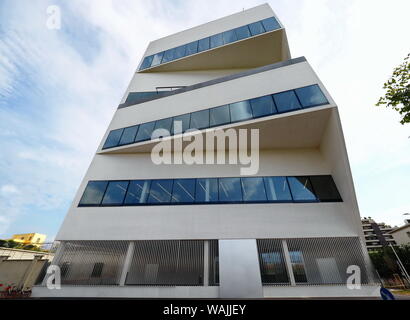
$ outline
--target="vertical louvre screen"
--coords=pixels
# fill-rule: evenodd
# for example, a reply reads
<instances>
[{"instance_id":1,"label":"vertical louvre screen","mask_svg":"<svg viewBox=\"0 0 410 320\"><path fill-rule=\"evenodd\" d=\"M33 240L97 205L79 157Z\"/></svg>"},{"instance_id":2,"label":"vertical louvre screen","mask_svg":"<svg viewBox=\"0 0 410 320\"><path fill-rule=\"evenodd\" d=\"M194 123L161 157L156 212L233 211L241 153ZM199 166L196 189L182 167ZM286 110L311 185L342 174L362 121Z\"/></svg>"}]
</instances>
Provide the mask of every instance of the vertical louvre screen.
<instances>
[{"instance_id":1,"label":"vertical louvre screen","mask_svg":"<svg viewBox=\"0 0 410 320\"><path fill-rule=\"evenodd\" d=\"M118 285L123 264L128 245L127 241L69 241L64 243L62 250L59 254L58 261L52 262L60 267L61 275L61 281L62 285Z\"/></svg>"},{"instance_id":2,"label":"vertical louvre screen","mask_svg":"<svg viewBox=\"0 0 410 320\"><path fill-rule=\"evenodd\" d=\"M354 265L359 266L361 273L361 284L373 284L374 280L371 267L367 265L364 259L363 250L359 238L347 237L345 238L317 238L295 239L286 239L290 262L290 267L293 273L296 285L346 285L347 279L350 275L347 272L348 267ZM289 275L285 266L285 262L281 240L271 239L266 239L262 240L258 240L258 247L262 279L263 284L270 284L279 285L282 283L277 279L284 276L282 271L285 270L287 278ZM266 258L267 253L269 258Z\"/></svg>"},{"instance_id":3,"label":"vertical louvre screen","mask_svg":"<svg viewBox=\"0 0 410 320\"><path fill-rule=\"evenodd\" d=\"M158 286L163 285L198 286L202 286L204 279L203 275L204 269L204 241L198 240L156 240L154 241L136 241L134 253L126 281L126 285L153 285Z\"/></svg>"},{"instance_id":4,"label":"vertical louvre screen","mask_svg":"<svg viewBox=\"0 0 410 320\"><path fill-rule=\"evenodd\" d=\"M286 269L286 265L283 250L282 244L282 240L278 239L267 239L263 240L257 240L258 252L261 272L262 282L264 284L285 285L289 285L289 280L288 275Z\"/></svg>"}]
</instances>

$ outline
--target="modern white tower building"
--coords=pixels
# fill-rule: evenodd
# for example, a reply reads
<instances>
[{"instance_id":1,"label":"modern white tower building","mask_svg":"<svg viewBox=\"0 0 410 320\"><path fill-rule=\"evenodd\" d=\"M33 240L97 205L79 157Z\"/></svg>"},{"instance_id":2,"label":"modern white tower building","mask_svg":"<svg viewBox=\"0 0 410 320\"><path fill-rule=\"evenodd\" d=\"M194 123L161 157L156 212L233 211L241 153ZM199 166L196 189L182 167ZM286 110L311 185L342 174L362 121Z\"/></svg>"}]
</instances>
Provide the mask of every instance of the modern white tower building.
<instances>
[{"instance_id":1,"label":"modern white tower building","mask_svg":"<svg viewBox=\"0 0 410 320\"><path fill-rule=\"evenodd\" d=\"M45 286L46 280L34 288L33 295L39 297L151 297L207 298L318 297L347 297L376 295L377 289L366 248L337 105L304 57L291 58L285 29L270 7L265 4L151 42L100 144L56 238L61 244L53 263L61 268L61 289L50 290ZM187 163L181 150L187 151L194 141L206 140L205 133L212 133L216 129L230 129L229 144L200 144L196 151L216 151L227 156L225 163L215 164ZM258 169L253 175L244 175L242 169L251 165L228 163L228 153L235 150L233 141L240 129L259 129L259 143L238 144L241 157L259 150ZM172 157L172 164L155 164L150 156L153 148L167 141L173 143L160 155ZM359 276L360 289L349 289L347 283L350 275ZM159 138L152 134L155 129L165 129Z\"/></svg>"}]
</instances>

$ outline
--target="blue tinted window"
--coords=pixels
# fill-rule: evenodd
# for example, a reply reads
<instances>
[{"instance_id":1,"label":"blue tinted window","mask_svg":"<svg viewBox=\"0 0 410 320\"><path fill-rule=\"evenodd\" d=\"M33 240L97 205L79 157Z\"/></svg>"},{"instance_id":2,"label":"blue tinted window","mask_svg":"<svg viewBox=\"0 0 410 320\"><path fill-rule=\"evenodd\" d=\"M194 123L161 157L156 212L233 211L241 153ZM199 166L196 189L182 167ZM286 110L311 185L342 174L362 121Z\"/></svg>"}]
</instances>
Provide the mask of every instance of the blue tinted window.
<instances>
[{"instance_id":1,"label":"blue tinted window","mask_svg":"<svg viewBox=\"0 0 410 320\"><path fill-rule=\"evenodd\" d=\"M191 116L190 128L193 129L199 129L208 128L209 126L209 109L205 110L203 110L195 112L192 113Z\"/></svg>"},{"instance_id":2,"label":"blue tinted window","mask_svg":"<svg viewBox=\"0 0 410 320\"><path fill-rule=\"evenodd\" d=\"M318 85L311 85L313 86L309 86L301 88L295 90L298 97L303 107L309 107L319 105L327 104L328 102Z\"/></svg>"},{"instance_id":3,"label":"blue tinted window","mask_svg":"<svg viewBox=\"0 0 410 320\"><path fill-rule=\"evenodd\" d=\"M204 51L209 49L210 48L209 37L208 38L202 39L198 41L198 52Z\"/></svg>"},{"instance_id":4,"label":"blue tinted window","mask_svg":"<svg viewBox=\"0 0 410 320\"><path fill-rule=\"evenodd\" d=\"M151 186L148 201L148 203L170 203L171 201L172 190L173 180L154 180L151 182Z\"/></svg>"},{"instance_id":5,"label":"blue tinted window","mask_svg":"<svg viewBox=\"0 0 410 320\"><path fill-rule=\"evenodd\" d=\"M295 110L301 108L300 104L294 92L295 91L289 91L280 93L273 95L274 99L277 109L279 112L283 112Z\"/></svg>"},{"instance_id":6,"label":"blue tinted window","mask_svg":"<svg viewBox=\"0 0 410 320\"><path fill-rule=\"evenodd\" d=\"M129 182L130 181L110 181L106 190L102 203L104 205L120 205L123 203Z\"/></svg>"},{"instance_id":7,"label":"blue tinted window","mask_svg":"<svg viewBox=\"0 0 410 320\"><path fill-rule=\"evenodd\" d=\"M218 107L210 109L210 125L211 127L225 124L230 123L230 116L229 105L225 105L225 106Z\"/></svg>"},{"instance_id":8,"label":"blue tinted window","mask_svg":"<svg viewBox=\"0 0 410 320\"><path fill-rule=\"evenodd\" d=\"M238 40L237 36L236 35L235 30L231 30L223 32L223 36L224 44L227 44Z\"/></svg>"},{"instance_id":9,"label":"blue tinted window","mask_svg":"<svg viewBox=\"0 0 410 320\"><path fill-rule=\"evenodd\" d=\"M135 142L139 142L152 139L151 138L151 136L154 129L155 124L155 120L151 122L145 123L140 125L135 141Z\"/></svg>"},{"instance_id":10,"label":"blue tinted window","mask_svg":"<svg viewBox=\"0 0 410 320\"><path fill-rule=\"evenodd\" d=\"M175 59L178 59L184 57L186 54L186 45L181 45L183 46L180 46L176 48L175 49Z\"/></svg>"},{"instance_id":11,"label":"blue tinted window","mask_svg":"<svg viewBox=\"0 0 410 320\"><path fill-rule=\"evenodd\" d=\"M139 126L137 125L135 126L129 127L124 129L123 133L120 140L119 145L122 145L134 143L135 137L137 133Z\"/></svg>"},{"instance_id":12,"label":"blue tinted window","mask_svg":"<svg viewBox=\"0 0 410 320\"><path fill-rule=\"evenodd\" d=\"M145 57L140 67L140 70L143 69L149 68L151 66L153 59L154 56L152 55L150 56Z\"/></svg>"},{"instance_id":13,"label":"blue tinted window","mask_svg":"<svg viewBox=\"0 0 410 320\"><path fill-rule=\"evenodd\" d=\"M117 130L112 130L107 137L105 142L103 146L103 149L109 148L113 147L118 146L120 139L124 129L115 129Z\"/></svg>"},{"instance_id":14,"label":"blue tinted window","mask_svg":"<svg viewBox=\"0 0 410 320\"><path fill-rule=\"evenodd\" d=\"M190 125L190 120L191 114L185 114L179 116L173 117L172 130L170 131L174 134L177 134L182 133L189 129Z\"/></svg>"},{"instance_id":15,"label":"blue tinted window","mask_svg":"<svg viewBox=\"0 0 410 320\"><path fill-rule=\"evenodd\" d=\"M159 130L157 132L153 133L152 137L155 138L169 136L171 132L172 122L173 122L173 118L164 118L166 119L157 120L155 123L154 131L157 130Z\"/></svg>"},{"instance_id":16,"label":"blue tinted window","mask_svg":"<svg viewBox=\"0 0 410 320\"><path fill-rule=\"evenodd\" d=\"M310 179L311 182L316 195L319 200L324 202L329 201L340 201L341 199L340 195L333 180L331 176L311 176Z\"/></svg>"},{"instance_id":17,"label":"blue tinted window","mask_svg":"<svg viewBox=\"0 0 410 320\"><path fill-rule=\"evenodd\" d=\"M186 45L186 55L190 55L194 54L198 52L198 41L193 41L195 42L192 42Z\"/></svg>"},{"instance_id":18,"label":"blue tinted window","mask_svg":"<svg viewBox=\"0 0 410 320\"><path fill-rule=\"evenodd\" d=\"M125 102L127 104L134 104L144 100L150 98L157 96L157 92L155 91L151 92L133 92L129 93Z\"/></svg>"},{"instance_id":19,"label":"blue tinted window","mask_svg":"<svg viewBox=\"0 0 410 320\"><path fill-rule=\"evenodd\" d=\"M219 178L219 201L222 202L237 202L242 201L242 194L240 178Z\"/></svg>"},{"instance_id":20,"label":"blue tinted window","mask_svg":"<svg viewBox=\"0 0 410 320\"><path fill-rule=\"evenodd\" d=\"M241 26L243 27L236 28L235 31L236 35L238 40L241 40L247 38L251 36L250 30L249 30L248 26Z\"/></svg>"},{"instance_id":21,"label":"blue tinted window","mask_svg":"<svg viewBox=\"0 0 410 320\"><path fill-rule=\"evenodd\" d=\"M265 191L264 182L262 177L251 177L247 178L241 178L243 195L243 200L249 202L255 202L266 201L267 199L266 193Z\"/></svg>"},{"instance_id":22,"label":"blue tinted window","mask_svg":"<svg viewBox=\"0 0 410 320\"><path fill-rule=\"evenodd\" d=\"M280 28L280 26L276 18L272 17L270 18L269 18L262 20L262 23L264 27L267 32L270 31L275 30Z\"/></svg>"},{"instance_id":23,"label":"blue tinted window","mask_svg":"<svg viewBox=\"0 0 410 320\"><path fill-rule=\"evenodd\" d=\"M150 181L148 180L134 180L130 182L125 200L124 199L124 204L128 205L137 204L142 204L147 202L147 200L149 193L150 185Z\"/></svg>"},{"instance_id":24,"label":"blue tinted window","mask_svg":"<svg viewBox=\"0 0 410 320\"><path fill-rule=\"evenodd\" d=\"M254 36L265 32L265 30L261 22L254 22L256 23L249 24L249 28L252 36Z\"/></svg>"},{"instance_id":25,"label":"blue tinted window","mask_svg":"<svg viewBox=\"0 0 410 320\"><path fill-rule=\"evenodd\" d=\"M172 202L187 203L191 203L195 201L195 190L196 180L194 179L175 179L174 182L173 187L172 198Z\"/></svg>"},{"instance_id":26,"label":"blue tinted window","mask_svg":"<svg viewBox=\"0 0 410 320\"><path fill-rule=\"evenodd\" d=\"M230 108L231 120L233 122L246 120L252 118L252 112L249 101L245 100L245 101L238 102L236 103L230 104Z\"/></svg>"},{"instance_id":27,"label":"blue tinted window","mask_svg":"<svg viewBox=\"0 0 410 320\"><path fill-rule=\"evenodd\" d=\"M288 179L292 195L294 200L297 201L309 201L316 200L316 197L313 191L313 190L312 186L308 177L288 177Z\"/></svg>"},{"instance_id":28,"label":"blue tinted window","mask_svg":"<svg viewBox=\"0 0 410 320\"><path fill-rule=\"evenodd\" d=\"M292 201L292 197L290 191L286 177L265 177L264 179L267 195L268 200L271 201Z\"/></svg>"},{"instance_id":29,"label":"blue tinted window","mask_svg":"<svg viewBox=\"0 0 410 320\"><path fill-rule=\"evenodd\" d=\"M162 60L164 53L165 52L162 52L155 54L153 58L152 65L150 66L155 66L160 64Z\"/></svg>"},{"instance_id":30,"label":"blue tinted window","mask_svg":"<svg viewBox=\"0 0 410 320\"><path fill-rule=\"evenodd\" d=\"M273 101L272 96L268 95L270 96L266 96L253 99L250 100L253 116L254 118L261 117L269 115L274 114L277 112Z\"/></svg>"},{"instance_id":31,"label":"blue tinted window","mask_svg":"<svg viewBox=\"0 0 410 320\"><path fill-rule=\"evenodd\" d=\"M161 63L165 63L176 59L175 56L175 48L171 49L165 51L163 56L162 61Z\"/></svg>"},{"instance_id":32,"label":"blue tinted window","mask_svg":"<svg viewBox=\"0 0 410 320\"><path fill-rule=\"evenodd\" d=\"M108 183L107 181L90 181L87 185L79 204L82 205L99 205L101 202Z\"/></svg>"},{"instance_id":33,"label":"blue tinted window","mask_svg":"<svg viewBox=\"0 0 410 320\"><path fill-rule=\"evenodd\" d=\"M200 179L196 179L196 186L195 201L198 203L208 203L217 202L218 200L218 182L216 178L198 178Z\"/></svg>"},{"instance_id":34,"label":"blue tinted window","mask_svg":"<svg viewBox=\"0 0 410 320\"><path fill-rule=\"evenodd\" d=\"M223 45L223 38L222 33L220 33L215 35L214 35L210 37L210 48L213 48L218 47Z\"/></svg>"}]
</instances>

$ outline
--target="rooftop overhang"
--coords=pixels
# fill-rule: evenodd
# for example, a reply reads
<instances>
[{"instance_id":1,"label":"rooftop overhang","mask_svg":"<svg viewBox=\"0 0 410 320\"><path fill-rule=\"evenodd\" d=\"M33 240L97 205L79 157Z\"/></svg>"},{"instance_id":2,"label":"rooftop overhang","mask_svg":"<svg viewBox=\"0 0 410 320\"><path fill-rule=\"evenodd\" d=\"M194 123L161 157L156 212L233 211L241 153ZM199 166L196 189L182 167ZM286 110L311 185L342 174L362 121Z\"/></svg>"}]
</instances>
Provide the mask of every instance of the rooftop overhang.
<instances>
[{"instance_id":1,"label":"rooftop overhang","mask_svg":"<svg viewBox=\"0 0 410 320\"><path fill-rule=\"evenodd\" d=\"M203 149L206 149L206 134L217 129L227 129L231 128L235 130L238 138L239 129L248 129L248 142L247 149L252 148L250 134L251 129L259 129L259 149L316 148L320 147L322 137L327 126L330 115L337 106L325 105L323 106L311 108L284 114L280 114L238 123L200 131L195 133L184 134L185 137L192 136L190 140L186 141L181 134L161 139L157 139L123 146L100 151L99 154L116 154L139 153L150 153L155 145L161 141L170 141L170 149L164 150L171 152L177 151L174 146L182 145L182 150L195 139L195 136L201 135L204 142ZM217 150L221 150L221 145L215 143L212 149ZM222 148L229 151L229 145L227 141Z\"/></svg>"},{"instance_id":2,"label":"rooftop overhang","mask_svg":"<svg viewBox=\"0 0 410 320\"><path fill-rule=\"evenodd\" d=\"M285 30L286 29L282 28L228 44L169 62L152 67L139 71L140 73L153 72L160 72L201 70L254 68L287 60L291 58Z\"/></svg>"}]
</instances>

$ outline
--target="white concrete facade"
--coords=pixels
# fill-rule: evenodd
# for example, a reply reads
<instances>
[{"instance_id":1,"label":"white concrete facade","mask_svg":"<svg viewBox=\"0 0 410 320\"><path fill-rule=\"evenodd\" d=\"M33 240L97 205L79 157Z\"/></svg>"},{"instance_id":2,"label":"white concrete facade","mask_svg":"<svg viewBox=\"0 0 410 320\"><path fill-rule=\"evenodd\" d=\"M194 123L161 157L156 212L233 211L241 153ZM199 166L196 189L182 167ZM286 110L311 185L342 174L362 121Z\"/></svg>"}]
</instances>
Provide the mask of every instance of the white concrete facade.
<instances>
[{"instance_id":1,"label":"white concrete facade","mask_svg":"<svg viewBox=\"0 0 410 320\"><path fill-rule=\"evenodd\" d=\"M365 263L371 269L364 243L364 238L342 130L336 104L306 60L288 65L234 78L228 78L224 81L118 109L114 115L75 197L56 239L62 241L210 240L337 238L358 238ZM152 162L150 152L156 141L147 141L103 150L104 143L112 130L267 95L316 84L319 86L329 103L319 106L226 125L220 128L256 128L260 130L260 158L258 176L283 176L332 175L343 202L303 203L282 203L138 206L100 207L78 207L79 202L90 180L172 179L177 178L240 177L240 166L231 164L209 165L204 164L156 165ZM147 69L136 72L121 102L124 103L129 93L155 91L157 87L189 86L243 73L262 66L287 61L291 58L284 28L269 32ZM186 287L149 287L127 286L123 288L113 286L67 287L60 290L49 290L41 286L34 290L33 296L78 297L149 297L218 298L221 292L228 298L230 284L221 279L220 286ZM209 36L271 17L275 15L269 5L263 5L149 43L144 57ZM377 286L370 285L361 291L347 290L345 286L264 286L260 297L339 297L374 296ZM248 257L258 257L253 245L242 253ZM221 255L219 268L226 273L227 264ZM237 52L238 56L235 67L227 60ZM259 270L252 267L250 277L260 278ZM240 256L228 256L240 265ZM246 59L241 56L250 51L253 55ZM288 260L287 270L292 267ZM225 252L220 248L219 256ZM240 291L240 284L234 288ZM212 54L219 56L216 61Z\"/></svg>"}]
</instances>

